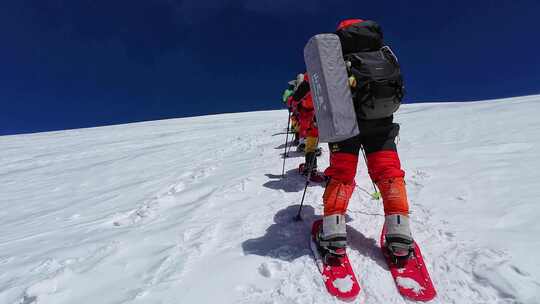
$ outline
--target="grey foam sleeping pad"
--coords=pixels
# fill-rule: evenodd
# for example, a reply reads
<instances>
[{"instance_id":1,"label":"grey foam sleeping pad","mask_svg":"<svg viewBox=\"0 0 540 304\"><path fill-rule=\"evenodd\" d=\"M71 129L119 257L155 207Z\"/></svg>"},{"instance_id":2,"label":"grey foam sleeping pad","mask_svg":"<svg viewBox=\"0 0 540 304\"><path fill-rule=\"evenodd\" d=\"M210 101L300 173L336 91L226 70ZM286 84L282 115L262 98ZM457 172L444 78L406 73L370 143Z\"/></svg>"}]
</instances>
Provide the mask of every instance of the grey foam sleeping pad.
<instances>
[{"instance_id":1,"label":"grey foam sleeping pad","mask_svg":"<svg viewBox=\"0 0 540 304\"><path fill-rule=\"evenodd\" d=\"M353 103L352 96L348 83L348 78L347 69L343 58L340 40L338 36L334 34L318 34L309 40L304 49L304 58L309 78L311 91L313 98L315 109L315 113L319 130L319 142L338 142L355 136L359 134L359 130Z\"/></svg>"}]
</instances>

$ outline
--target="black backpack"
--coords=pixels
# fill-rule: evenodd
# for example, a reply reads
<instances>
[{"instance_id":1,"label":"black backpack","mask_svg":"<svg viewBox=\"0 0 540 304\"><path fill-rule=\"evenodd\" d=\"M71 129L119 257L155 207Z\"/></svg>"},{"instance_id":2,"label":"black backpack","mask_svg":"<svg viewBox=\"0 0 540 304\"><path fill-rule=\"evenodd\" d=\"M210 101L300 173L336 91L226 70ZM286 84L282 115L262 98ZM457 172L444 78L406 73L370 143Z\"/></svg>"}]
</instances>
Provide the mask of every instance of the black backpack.
<instances>
[{"instance_id":1,"label":"black backpack","mask_svg":"<svg viewBox=\"0 0 540 304\"><path fill-rule=\"evenodd\" d=\"M398 61L396 57L389 47L384 45L381 28L374 21L366 21L335 32L340 38L345 60L347 64L349 75L354 76L355 82L351 88L357 118L369 120L389 117L398 110L404 95L404 85Z\"/></svg>"}]
</instances>

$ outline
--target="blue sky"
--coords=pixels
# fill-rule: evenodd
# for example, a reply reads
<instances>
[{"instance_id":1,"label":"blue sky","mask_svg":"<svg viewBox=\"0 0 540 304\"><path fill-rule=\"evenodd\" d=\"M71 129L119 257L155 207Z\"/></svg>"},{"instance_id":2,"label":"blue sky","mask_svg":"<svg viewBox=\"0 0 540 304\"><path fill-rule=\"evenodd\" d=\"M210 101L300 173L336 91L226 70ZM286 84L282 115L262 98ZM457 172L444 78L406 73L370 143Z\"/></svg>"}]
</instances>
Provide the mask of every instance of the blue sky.
<instances>
[{"instance_id":1,"label":"blue sky","mask_svg":"<svg viewBox=\"0 0 540 304\"><path fill-rule=\"evenodd\" d=\"M0 2L0 135L84 127L216 113L276 109L280 107L279 98L288 80L304 69L302 50L309 37L320 32L333 32L340 19L351 18L373 19L382 25L387 43L392 47L400 59L407 86L406 102L478 100L540 93L539 24L536 17L540 9L540 1L434 1L212 0L207 1L179 0L61 0L47 1L13 0Z\"/></svg>"}]
</instances>

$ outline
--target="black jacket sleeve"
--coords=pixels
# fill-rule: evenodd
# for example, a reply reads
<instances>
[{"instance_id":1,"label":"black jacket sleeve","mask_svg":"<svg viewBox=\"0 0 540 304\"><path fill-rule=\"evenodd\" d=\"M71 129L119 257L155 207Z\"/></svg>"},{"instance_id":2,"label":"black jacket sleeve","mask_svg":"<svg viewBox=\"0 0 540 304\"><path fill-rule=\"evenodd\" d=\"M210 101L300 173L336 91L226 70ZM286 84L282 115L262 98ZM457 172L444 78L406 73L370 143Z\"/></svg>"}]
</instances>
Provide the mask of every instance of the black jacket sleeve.
<instances>
[{"instance_id":1,"label":"black jacket sleeve","mask_svg":"<svg viewBox=\"0 0 540 304\"><path fill-rule=\"evenodd\" d=\"M297 89L292 96L295 101L299 101L306 96L306 94L310 91L310 87L309 82L305 81L303 81L298 87Z\"/></svg>"}]
</instances>

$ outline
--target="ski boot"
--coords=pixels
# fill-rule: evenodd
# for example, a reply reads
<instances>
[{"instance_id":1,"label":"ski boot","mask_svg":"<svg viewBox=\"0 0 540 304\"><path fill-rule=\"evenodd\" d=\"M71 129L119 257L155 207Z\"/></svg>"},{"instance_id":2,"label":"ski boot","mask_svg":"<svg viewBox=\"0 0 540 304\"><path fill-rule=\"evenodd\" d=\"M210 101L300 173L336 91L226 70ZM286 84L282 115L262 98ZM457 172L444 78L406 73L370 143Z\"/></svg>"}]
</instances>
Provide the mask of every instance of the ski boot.
<instances>
[{"instance_id":1,"label":"ski boot","mask_svg":"<svg viewBox=\"0 0 540 304\"><path fill-rule=\"evenodd\" d=\"M410 228L409 221L409 217L401 214L393 214L385 216L385 223L384 223L386 231L385 236L385 245L395 262L404 262L410 257L413 252L414 242Z\"/></svg>"},{"instance_id":2,"label":"ski boot","mask_svg":"<svg viewBox=\"0 0 540 304\"><path fill-rule=\"evenodd\" d=\"M325 264L331 265L340 264L340 260L345 256L347 243L345 216L341 214L337 214L323 217L323 222L318 233L316 234L315 241L321 257Z\"/></svg>"},{"instance_id":3,"label":"ski boot","mask_svg":"<svg viewBox=\"0 0 540 304\"><path fill-rule=\"evenodd\" d=\"M317 169L317 160L313 152L309 153L305 153L305 162L299 165L299 173L305 176L307 176L310 171L316 171Z\"/></svg>"},{"instance_id":4,"label":"ski boot","mask_svg":"<svg viewBox=\"0 0 540 304\"><path fill-rule=\"evenodd\" d=\"M300 174L305 175L303 176L308 176L312 182L321 183L325 181L326 177L321 172L317 171L317 159L315 155L315 152L310 152L305 154L305 163L300 164L299 169ZM310 168L309 165L310 165L312 166ZM307 163L308 165L307 167L306 165Z\"/></svg>"},{"instance_id":5,"label":"ski boot","mask_svg":"<svg viewBox=\"0 0 540 304\"><path fill-rule=\"evenodd\" d=\"M306 168L305 163L301 163L298 169L300 174L307 177L309 176L310 180L311 181L317 183L321 183L327 180L327 177L321 172L317 171L317 169L315 168L311 170L311 175L308 169Z\"/></svg>"},{"instance_id":6,"label":"ski boot","mask_svg":"<svg viewBox=\"0 0 540 304\"><path fill-rule=\"evenodd\" d=\"M301 139L296 149L296 152L301 153L303 153L305 150L305 146L306 146L304 141Z\"/></svg>"},{"instance_id":7,"label":"ski boot","mask_svg":"<svg viewBox=\"0 0 540 304\"><path fill-rule=\"evenodd\" d=\"M300 140L298 132L295 132L294 135L294 139L292 143L293 146L298 146L300 144Z\"/></svg>"}]
</instances>

